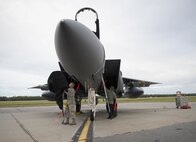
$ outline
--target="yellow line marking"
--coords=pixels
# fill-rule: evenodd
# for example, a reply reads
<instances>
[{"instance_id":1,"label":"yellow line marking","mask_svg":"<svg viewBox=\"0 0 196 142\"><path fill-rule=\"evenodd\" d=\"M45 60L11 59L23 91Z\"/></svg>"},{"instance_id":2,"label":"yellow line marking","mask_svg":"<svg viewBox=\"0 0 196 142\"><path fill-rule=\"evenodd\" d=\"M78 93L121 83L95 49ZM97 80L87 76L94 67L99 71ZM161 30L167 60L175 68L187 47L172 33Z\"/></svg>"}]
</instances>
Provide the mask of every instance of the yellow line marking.
<instances>
[{"instance_id":1,"label":"yellow line marking","mask_svg":"<svg viewBox=\"0 0 196 142\"><path fill-rule=\"evenodd\" d=\"M80 142L86 142L87 138L87 136L90 124L91 124L91 121L89 117L82 131L78 140Z\"/></svg>"}]
</instances>

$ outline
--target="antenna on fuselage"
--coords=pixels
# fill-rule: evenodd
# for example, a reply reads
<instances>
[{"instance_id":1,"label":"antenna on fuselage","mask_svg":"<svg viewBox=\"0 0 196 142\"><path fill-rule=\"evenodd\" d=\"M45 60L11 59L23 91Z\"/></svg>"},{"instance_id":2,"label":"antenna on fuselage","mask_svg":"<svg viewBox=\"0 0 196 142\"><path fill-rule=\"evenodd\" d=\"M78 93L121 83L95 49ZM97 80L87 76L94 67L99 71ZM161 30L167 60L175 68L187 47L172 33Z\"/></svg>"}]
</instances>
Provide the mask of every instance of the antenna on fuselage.
<instances>
[{"instance_id":1,"label":"antenna on fuselage","mask_svg":"<svg viewBox=\"0 0 196 142\"><path fill-rule=\"evenodd\" d=\"M83 11L88 10L94 12L96 15L96 22L95 20L96 28L96 32L94 32L96 36L100 39L100 34L99 21L97 12L93 9L89 7L84 7L86 8L83 8L77 11L76 15L75 16L75 21L77 21L77 17L80 12L85 12Z\"/></svg>"}]
</instances>

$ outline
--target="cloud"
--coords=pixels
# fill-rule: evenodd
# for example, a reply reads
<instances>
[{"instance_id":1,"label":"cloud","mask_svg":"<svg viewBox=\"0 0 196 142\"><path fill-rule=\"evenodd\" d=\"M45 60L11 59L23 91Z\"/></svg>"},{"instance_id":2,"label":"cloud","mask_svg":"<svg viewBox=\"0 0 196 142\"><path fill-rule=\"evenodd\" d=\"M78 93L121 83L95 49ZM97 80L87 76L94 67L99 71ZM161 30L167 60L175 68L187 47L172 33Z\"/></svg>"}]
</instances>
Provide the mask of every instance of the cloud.
<instances>
[{"instance_id":1,"label":"cloud","mask_svg":"<svg viewBox=\"0 0 196 142\"><path fill-rule=\"evenodd\" d=\"M77 10L86 6L94 8L98 13L100 21L101 42L103 43L106 53L106 58L121 58L121 69L124 76L132 78L161 82L163 84L145 89L147 93L149 92L164 93L172 93L178 90L192 91L196 92L195 74L196 70L196 65L194 61L196 60L196 42L195 38L196 34L196 11L195 6L196 2L193 0L164 0L166 1L158 0L128 0L92 1L84 0L83 2L63 0L56 1L50 0L37 1L29 0L30 1L20 0L15 1L8 0L0 2L0 7L1 11L0 16L0 62L1 86L4 86L10 83L14 86L14 84L37 84L39 82L44 83L51 72L59 69L57 62L58 62L54 46L54 34L57 23L62 19L73 19ZM87 18L82 21L89 24L90 28L94 28L94 23L93 19ZM81 16L85 17L85 13ZM0 91L4 88L1 87Z\"/></svg>"}]
</instances>

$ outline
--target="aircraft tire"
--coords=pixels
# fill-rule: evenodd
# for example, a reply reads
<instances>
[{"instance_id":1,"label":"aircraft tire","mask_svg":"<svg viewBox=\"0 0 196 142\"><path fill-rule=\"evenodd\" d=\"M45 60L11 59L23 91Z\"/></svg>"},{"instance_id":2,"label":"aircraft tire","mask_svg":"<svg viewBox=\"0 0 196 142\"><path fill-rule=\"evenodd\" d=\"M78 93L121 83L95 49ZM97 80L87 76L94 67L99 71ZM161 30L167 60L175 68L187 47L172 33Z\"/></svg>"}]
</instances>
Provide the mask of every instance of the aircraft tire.
<instances>
[{"instance_id":1,"label":"aircraft tire","mask_svg":"<svg viewBox=\"0 0 196 142\"><path fill-rule=\"evenodd\" d=\"M94 121L94 113L91 109L90 111L90 120L93 121Z\"/></svg>"}]
</instances>

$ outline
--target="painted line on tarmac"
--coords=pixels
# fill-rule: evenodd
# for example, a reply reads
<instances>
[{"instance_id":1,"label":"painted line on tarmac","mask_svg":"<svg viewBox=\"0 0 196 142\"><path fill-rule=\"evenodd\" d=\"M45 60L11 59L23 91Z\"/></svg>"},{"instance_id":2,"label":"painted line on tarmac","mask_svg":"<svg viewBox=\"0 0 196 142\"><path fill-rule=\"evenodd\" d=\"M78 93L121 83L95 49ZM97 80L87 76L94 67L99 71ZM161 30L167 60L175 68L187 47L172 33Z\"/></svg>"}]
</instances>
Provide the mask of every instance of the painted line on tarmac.
<instances>
[{"instance_id":1,"label":"painted line on tarmac","mask_svg":"<svg viewBox=\"0 0 196 142\"><path fill-rule=\"evenodd\" d=\"M82 124L74 136L73 135L72 141L75 142L92 142L93 140L93 122L89 119L91 118L87 117Z\"/></svg>"},{"instance_id":2,"label":"painted line on tarmac","mask_svg":"<svg viewBox=\"0 0 196 142\"><path fill-rule=\"evenodd\" d=\"M11 113L10 112L11 115L22 129L26 134L30 136L30 137L34 142L38 142L39 141L35 139L32 135L29 130L25 128L23 124Z\"/></svg>"},{"instance_id":3,"label":"painted line on tarmac","mask_svg":"<svg viewBox=\"0 0 196 142\"><path fill-rule=\"evenodd\" d=\"M88 134L88 133L91 122L90 118L88 118L86 123L81 133L78 141L81 142L86 142L86 141L88 137L87 138Z\"/></svg>"}]
</instances>

